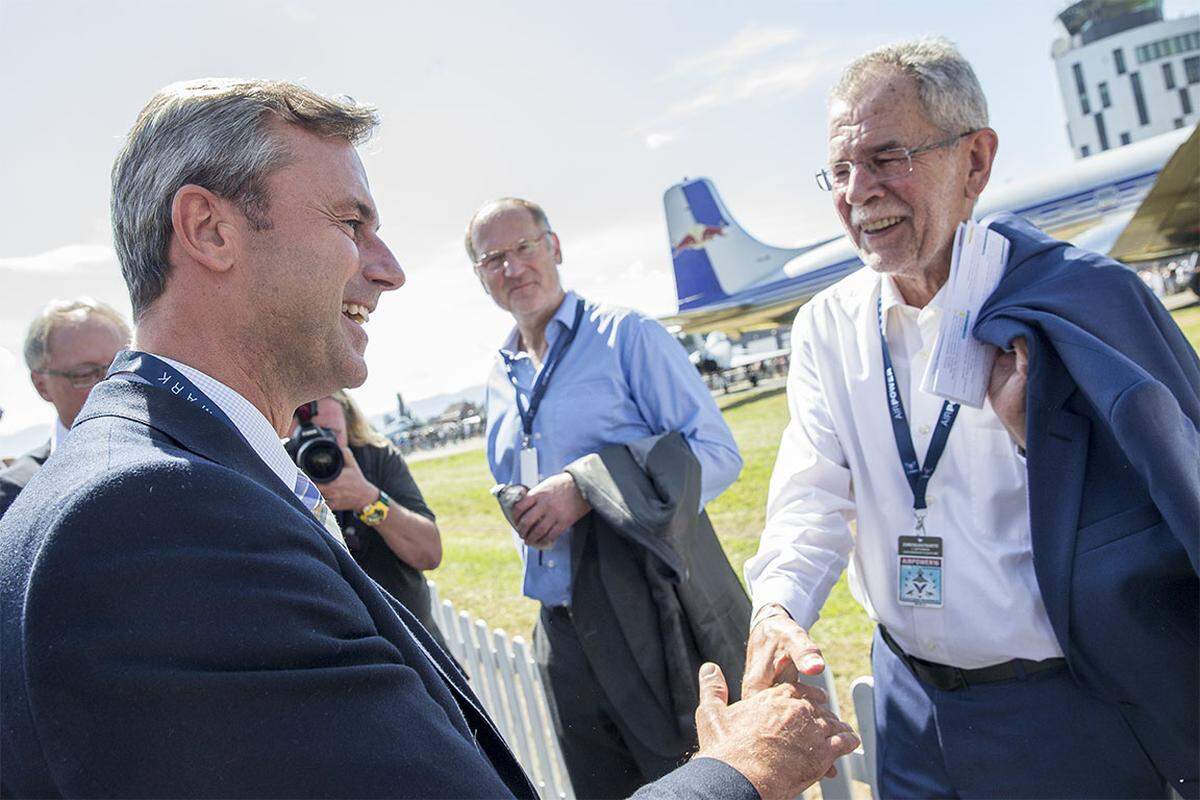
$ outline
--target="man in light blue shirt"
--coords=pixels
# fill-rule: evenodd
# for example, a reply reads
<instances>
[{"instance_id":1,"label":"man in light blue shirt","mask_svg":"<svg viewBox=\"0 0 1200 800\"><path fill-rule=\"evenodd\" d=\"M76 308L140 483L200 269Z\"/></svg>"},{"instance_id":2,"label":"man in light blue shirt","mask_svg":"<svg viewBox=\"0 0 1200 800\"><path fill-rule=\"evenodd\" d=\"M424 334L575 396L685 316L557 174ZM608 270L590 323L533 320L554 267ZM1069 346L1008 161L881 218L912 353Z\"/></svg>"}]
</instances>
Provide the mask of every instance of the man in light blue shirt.
<instances>
[{"instance_id":1,"label":"man in light blue shirt","mask_svg":"<svg viewBox=\"0 0 1200 800\"><path fill-rule=\"evenodd\" d=\"M575 791L583 796L622 796L630 788L667 771L685 754L645 745L613 709L612 686L606 692L579 647L570 612L573 586L572 527L591 510L565 466L602 448L669 432L680 432L702 467L701 507L716 497L737 478L742 462L731 432L683 349L658 322L634 311L595 304L563 290L560 279L561 247L541 208L527 201L507 197L487 204L476 213L467 229L466 247L482 285L498 306L513 315L515 327L501 348L487 386L487 455L492 474L499 483L524 484L530 491L513 509L524 567L523 594L544 604L535 642L555 696L556 721ZM629 681L640 680L631 668Z\"/></svg>"}]
</instances>

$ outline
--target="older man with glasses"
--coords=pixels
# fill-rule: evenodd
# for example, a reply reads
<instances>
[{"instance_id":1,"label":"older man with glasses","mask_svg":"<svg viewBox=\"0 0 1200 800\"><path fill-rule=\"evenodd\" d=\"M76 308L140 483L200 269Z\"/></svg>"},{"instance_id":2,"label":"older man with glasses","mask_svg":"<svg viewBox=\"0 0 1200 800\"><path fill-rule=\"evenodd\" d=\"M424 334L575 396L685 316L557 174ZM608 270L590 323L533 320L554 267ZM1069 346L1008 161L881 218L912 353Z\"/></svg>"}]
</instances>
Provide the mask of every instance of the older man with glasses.
<instances>
[{"instance_id":1,"label":"older man with glasses","mask_svg":"<svg viewBox=\"0 0 1200 800\"><path fill-rule=\"evenodd\" d=\"M500 350L487 387L487 458L498 483L526 487L528 492L507 510L517 535L524 568L523 593L543 606L534 636L536 656L551 691L551 708L574 790L581 797L624 797L635 787L670 771L696 745L690 710L695 703L697 655L718 662L732 682L740 679L749 603L701 511L736 479L742 462L731 432L683 349L658 322L636 312L590 302L563 288L559 273L563 249L542 208L527 200L506 197L483 205L470 221L464 243L484 290L516 323ZM642 557L588 500L588 482L573 465L604 450L677 432L699 467L699 486L688 510L688 536L712 546L693 566L689 581L703 583L720 604L705 615L731 646L723 655L702 632L682 651L665 644L657 614L663 611L662 595L652 595ZM626 508L627 517L637 520L639 512Z\"/></svg>"},{"instance_id":2,"label":"older man with glasses","mask_svg":"<svg viewBox=\"0 0 1200 800\"><path fill-rule=\"evenodd\" d=\"M879 626L872 646L880 797L1163 797L1167 780L1185 796L1196 796L1196 516L1196 477L1193 421L1179 420L1178 436L1140 436L1182 466L1147 494L1134 449L1111 445L1122 434L1085 393L1113 393L1126 355L1160 395L1128 429L1145 431L1196 406L1197 361L1169 317L1122 266L1057 242L1011 214L990 223L1012 246L1007 272L973 330L980 337L991 309L1006 305L1008 335L987 340L1011 349L997 358L984 407L961 407L919 390L939 328L938 294L949 277L955 233L987 185L998 142L979 83L966 60L944 39L927 39L876 49L849 64L833 91L829 109L829 163L816 174L866 267L817 295L796 316L788 389L791 420L780 443L759 551L745 566L754 601L745 680L748 690L825 669L824 659L810 630L847 563L851 589ZM1124 314L1133 305L1135 324L1110 327L1138 333L1115 343L1095 320ZM1104 356L1060 351L1072 338Z\"/></svg>"},{"instance_id":3,"label":"older man with glasses","mask_svg":"<svg viewBox=\"0 0 1200 800\"><path fill-rule=\"evenodd\" d=\"M56 449L69 430L94 385L104 377L116 353L129 343L130 326L114 308L87 297L81 297L70 301L54 301L47 305L30 325L24 345L24 354L32 382L41 397L55 407L56 417L51 436L45 443L16 459L12 465L0 472L0 516L4 513L35 472Z\"/></svg>"}]
</instances>

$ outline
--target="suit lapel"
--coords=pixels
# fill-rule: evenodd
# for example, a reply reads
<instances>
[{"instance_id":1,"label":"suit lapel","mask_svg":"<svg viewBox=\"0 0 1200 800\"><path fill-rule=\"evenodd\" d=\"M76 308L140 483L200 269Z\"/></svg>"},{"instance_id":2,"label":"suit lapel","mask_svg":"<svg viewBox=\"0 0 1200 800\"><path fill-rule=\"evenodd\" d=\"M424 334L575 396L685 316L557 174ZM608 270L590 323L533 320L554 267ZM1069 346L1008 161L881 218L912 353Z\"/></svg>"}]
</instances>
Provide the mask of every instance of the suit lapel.
<instances>
[{"instance_id":1,"label":"suit lapel","mask_svg":"<svg viewBox=\"0 0 1200 800\"><path fill-rule=\"evenodd\" d=\"M1035 571L1049 620L1065 653L1069 654L1070 590L1090 427L1088 420L1063 408L1076 386L1052 348L1036 335L1030 338L1030 387L1039 387L1038 394L1031 392L1027 399L1028 417L1028 478L1031 534Z\"/></svg>"}]
</instances>

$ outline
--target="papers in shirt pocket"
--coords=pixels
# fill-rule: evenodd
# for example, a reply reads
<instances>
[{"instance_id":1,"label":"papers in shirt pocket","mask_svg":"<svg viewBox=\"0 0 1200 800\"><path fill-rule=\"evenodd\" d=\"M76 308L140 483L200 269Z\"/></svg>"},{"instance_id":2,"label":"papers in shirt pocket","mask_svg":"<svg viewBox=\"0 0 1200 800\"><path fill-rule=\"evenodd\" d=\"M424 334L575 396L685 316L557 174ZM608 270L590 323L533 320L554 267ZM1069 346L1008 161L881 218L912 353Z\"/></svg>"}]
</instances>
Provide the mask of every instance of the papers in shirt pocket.
<instances>
[{"instance_id":1,"label":"papers in shirt pocket","mask_svg":"<svg viewBox=\"0 0 1200 800\"><path fill-rule=\"evenodd\" d=\"M970 333L982 305L995 289L1005 269L1009 252L1009 240L988 227L988 223L969 220L960 224L955 237L950 274L938 303L942 311L938 337L921 384L922 391L977 408L982 408L986 397L990 374L998 349L974 338Z\"/></svg>"}]
</instances>

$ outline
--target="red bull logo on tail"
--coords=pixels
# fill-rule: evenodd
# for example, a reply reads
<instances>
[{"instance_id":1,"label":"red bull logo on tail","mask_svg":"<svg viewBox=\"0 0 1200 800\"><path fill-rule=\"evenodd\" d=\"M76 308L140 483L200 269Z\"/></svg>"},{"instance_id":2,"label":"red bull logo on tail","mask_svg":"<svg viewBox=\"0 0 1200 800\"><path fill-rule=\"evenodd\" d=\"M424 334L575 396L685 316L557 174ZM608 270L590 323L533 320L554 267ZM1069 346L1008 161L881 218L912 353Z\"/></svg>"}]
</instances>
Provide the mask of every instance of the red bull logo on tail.
<instances>
[{"instance_id":1,"label":"red bull logo on tail","mask_svg":"<svg viewBox=\"0 0 1200 800\"><path fill-rule=\"evenodd\" d=\"M673 245L673 256L677 256L685 250L694 249L704 249L709 241L716 237L725 235L726 225L709 225L695 224Z\"/></svg>"}]
</instances>

